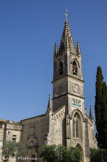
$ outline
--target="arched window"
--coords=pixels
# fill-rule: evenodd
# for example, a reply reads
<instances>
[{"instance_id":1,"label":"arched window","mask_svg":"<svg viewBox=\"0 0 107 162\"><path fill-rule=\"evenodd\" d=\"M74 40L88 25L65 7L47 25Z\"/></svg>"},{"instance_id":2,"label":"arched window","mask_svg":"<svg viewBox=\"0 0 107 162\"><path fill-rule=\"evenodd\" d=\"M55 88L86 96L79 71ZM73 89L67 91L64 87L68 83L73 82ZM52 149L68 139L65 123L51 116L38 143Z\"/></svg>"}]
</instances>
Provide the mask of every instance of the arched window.
<instances>
[{"instance_id":1,"label":"arched window","mask_svg":"<svg viewBox=\"0 0 107 162\"><path fill-rule=\"evenodd\" d=\"M76 137L79 137L79 122L77 118L76 121Z\"/></svg>"},{"instance_id":2,"label":"arched window","mask_svg":"<svg viewBox=\"0 0 107 162\"><path fill-rule=\"evenodd\" d=\"M73 61L72 66L72 73L75 75L77 75L77 70L78 72L77 65L76 61Z\"/></svg>"},{"instance_id":3,"label":"arched window","mask_svg":"<svg viewBox=\"0 0 107 162\"><path fill-rule=\"evenodd\" d=\"M74 116L73 123L73 137L78 138L82 137L81 136L81 122L80 117L77 112Z\"/></svg>"},{"instance_id":4,"label":"arched window","mask_svg":"<svg viewBox=\"0 0 107 162\"><path fill-rule=\"evenodd\" d=\"M73 120L73 137L75 137L75 120Z\"/></svg>"},{"instance_id":5,"label":"arched window","mask_svg":"<svg viewBox=\"0 0 107 162\"><path fill-rule=\"evenodd\" d=\"M35 142L33 141L31 141L29 145L31 147L35 146Z\"/></svg>"},{"instance_id":6,"label":"arched window","mask_svg":"<svg viewBox=\"0 0 107 162\"><path fill-rule=\"evenodd\" d=\"M63 73L63 65L62 60L59 64L59 75L62 75Z\"/></svg>"}]
</instances>

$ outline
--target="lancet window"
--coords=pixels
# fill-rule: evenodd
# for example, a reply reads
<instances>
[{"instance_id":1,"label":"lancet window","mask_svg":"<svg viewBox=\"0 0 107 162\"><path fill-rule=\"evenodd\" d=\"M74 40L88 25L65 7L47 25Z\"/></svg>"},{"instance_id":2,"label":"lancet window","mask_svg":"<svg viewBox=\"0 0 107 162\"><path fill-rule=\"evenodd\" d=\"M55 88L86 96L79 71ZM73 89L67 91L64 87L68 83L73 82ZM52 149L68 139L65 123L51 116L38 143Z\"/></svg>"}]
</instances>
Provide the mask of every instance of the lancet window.
<instances>
[{"instance_id":1,"label":"lancet window","mask_svg":"<svg viewBox=\"0 0 107 162\"><path fill-rule=\"evenodd\" d=\"M81 136L81 120L79 115L78 114L77 112L74 116L73 123L73 137L78 138L82 137Z\"/></svg>"}]
</instances>

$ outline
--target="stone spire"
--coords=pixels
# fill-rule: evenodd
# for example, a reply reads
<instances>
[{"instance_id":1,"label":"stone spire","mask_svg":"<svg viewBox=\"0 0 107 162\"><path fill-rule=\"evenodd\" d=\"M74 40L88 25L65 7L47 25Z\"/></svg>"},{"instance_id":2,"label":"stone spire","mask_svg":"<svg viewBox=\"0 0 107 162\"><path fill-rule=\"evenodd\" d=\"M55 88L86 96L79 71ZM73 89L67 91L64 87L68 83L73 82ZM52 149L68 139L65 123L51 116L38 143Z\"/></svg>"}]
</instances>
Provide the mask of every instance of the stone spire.
<instances>
[{"instance_id":1,"label":"stone spire","mask_svg":"<svg viewBox=\"0 0 107 162\"><path fill-rule=\"evenodd\" d=\"M58 47L56 41L55 43L54 52L54 56L57 56L58 52Z\"/></svg>"},{"instance_id":2,"label":"stone spire","mask_svg":"<svg viewBox=\"0 0 107 162\"><path fill-rule=\"evenodd\" d=\"M59 50L59 54L62 54L63 52L64 51L68 49L69 49L69 51L75 54L76 54L76 51L73 39L70 29L69 24L67 19L66 19L64 27L63 32L61 39Z\"/></svg>"},{"instance_id":3,"label":"stone spire","mask_svg":"<svg viewBox=\"0 0 107 162\"><path fill-rule=\"evenodd\" d=\"M77 42L77 54L80 55L81 53L79 42L78 40Z\"/></svg>"},{"instance_id":4,"label":"stone spire","mask_svg":"<svg viewBox=\"0 0 107 162\"><path fill-rule=\"evenodd\" d=\"M90 112L89 117L91 120L95 120L94 119L92 111L92 107L90 105Z\"/></svg>"},{"instance_id":5,"label":"stone spire","mask_svg":"<svg viewBox=\"0 0 107 162\"><path fill-rule=\"evenodd\" d=\"M50 93L49 95L49 100L48 101L47 112L48 112L52 110L51 97Z\"/></svg>"}]
</instances>

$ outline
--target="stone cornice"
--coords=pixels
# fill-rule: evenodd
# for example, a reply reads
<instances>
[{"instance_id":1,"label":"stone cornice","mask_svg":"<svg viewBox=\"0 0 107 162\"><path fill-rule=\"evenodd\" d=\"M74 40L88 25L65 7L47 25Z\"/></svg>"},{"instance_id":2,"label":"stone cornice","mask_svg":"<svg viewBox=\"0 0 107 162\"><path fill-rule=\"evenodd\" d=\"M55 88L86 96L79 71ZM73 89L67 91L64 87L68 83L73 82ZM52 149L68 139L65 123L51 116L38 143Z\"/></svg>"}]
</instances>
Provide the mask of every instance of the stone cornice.
<instances>
[{"instance_id":1,"label":"stone cornice","mask_svg":"<svg viewBox=\"0 0 107 162\"><path fill-rule=\"evenodd\" d=\"M50 83L55 84L53 83L63 78L67 78L68 77L73 78L82 82L83 84L85 81L75 76L71 75L67 74L69 75L62 75L62 76L58 78L53 80L53 81Z\"/></svg>"},{"instance_id":2,"label":"stone cornice","mask_svg":"<svg viewBox=\"0 0 107 162\"><path fill-rule=\"evenodd\" d=\"M63 96L70 95L81 98L82 99L86 99L84 97L70 93L65 93L61 95L56 97L53 97L52 100L57 99Z\"/></svg>"}]
</instances>

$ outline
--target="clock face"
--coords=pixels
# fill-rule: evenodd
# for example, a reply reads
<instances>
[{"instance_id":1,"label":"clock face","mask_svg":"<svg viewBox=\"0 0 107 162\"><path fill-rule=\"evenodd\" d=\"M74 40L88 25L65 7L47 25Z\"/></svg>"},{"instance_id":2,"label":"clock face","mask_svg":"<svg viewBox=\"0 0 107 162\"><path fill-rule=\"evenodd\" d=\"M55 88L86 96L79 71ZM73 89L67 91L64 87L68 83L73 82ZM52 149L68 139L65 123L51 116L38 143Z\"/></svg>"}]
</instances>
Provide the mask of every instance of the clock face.
<instances>
[{"instance_id":1,"label":"clock face","mask_svg":"<svg viewBox=\"0 0 107 162\"><path fill-rule=\"evenodd\" d=\"M74 98L72 98L72 105L77 107L81 108L81 100Z\"/></svg>"},{"instance_id":2,"label":"clock face","mask_svg":"<svg viewBox=\"0 0 107 162\"><path fill-rule=\"evenodd\" d=\"M74 84L73 87L73 92L75 93L79 93L79 85L78 84Z\"/></svg>"}]
</instances>

